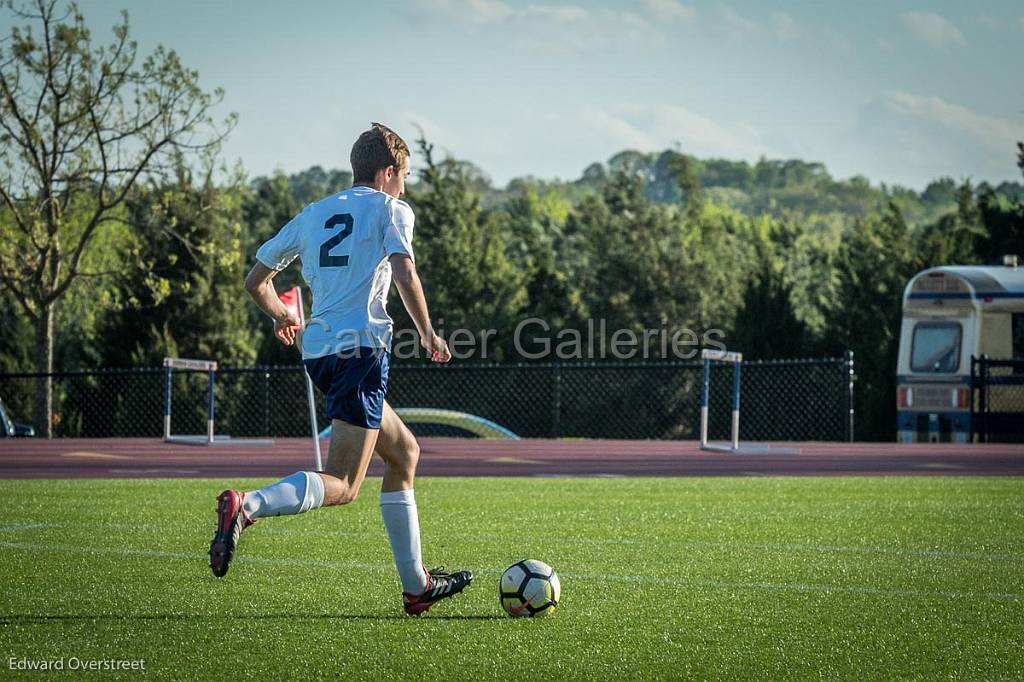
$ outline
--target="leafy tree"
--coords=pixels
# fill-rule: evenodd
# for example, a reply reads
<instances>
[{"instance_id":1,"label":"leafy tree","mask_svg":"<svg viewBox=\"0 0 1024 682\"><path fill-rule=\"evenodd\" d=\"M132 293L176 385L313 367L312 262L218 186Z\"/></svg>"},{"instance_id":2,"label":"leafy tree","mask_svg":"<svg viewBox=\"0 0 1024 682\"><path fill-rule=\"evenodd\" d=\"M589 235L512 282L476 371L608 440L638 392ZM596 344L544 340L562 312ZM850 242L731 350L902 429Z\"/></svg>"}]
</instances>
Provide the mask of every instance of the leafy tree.
<instances>
[{"instance_id":1,"label":"leafy tree","mask_svg":"<svg viewBox=\"0 0 1024 682\"><path fill-rule=\"evenodd\" d=\"M480 196L470 188L474 180L466 165L449 158L435 162L432 144L419 139L422 162L417 189L407 194L416 214L414 245L417 261L434 317L444 319L443 329L466 328L472 330L496 329L503 337L513 329L526 298L522 271L515 267L508 253L497 216L481 209ZM412 328L404 309L395 309L397 328ZM491 360L501 360L504 354L501 347Z\"/></svg>"},{"instance_id":2,"label":"leafy tree","mask_svg":"<svg viewBox=\"0 0 1024 682\"><path fill-rule=\"evenodd\" d=\"M822 285L807 253L809 246L795 226L771 221L766 239L751 239L757 262L746 287L742 303L728 337L729 343L752 359L792 358L813 356L821 351L821 341L815 332L821 332L815 323L820 312L815 305L810 311L801 307L800 284L813 280L815 289Z\"/></svg>"},{"instance_id":3,"label":"leafy tree","mask_svg":"<svg viewBox=\"0 0 1024 682\"><path fill-rule=\"evenodd\" d=\"M645 198L641 176L621 172L611 175L598 196L585 199L570 216L565 232L572 237L563 258L572 281L579 282L587 312L595 319L606 319L609 326L639 330L664 326L671 332L685 327L698 332L713 328L730 329L742 296L751 261L746 232L755 229L745 217L725 207L705 205L697 212L652 203Z\"/></svg>"},{"instance_id":4,"label":"leafy tree","mask_svg":"<svg viewBox=\"0 0 1024 682\"><path fill-rule=\"evenodd\" d=\"M947 205L955 201L957 189L957 184L951 177L943 177L929 183L921 194L920 198L922 202L927 205Z\"/></svg>"},{"instance_id":5,"label":"leafy tree","mask_svg":"<svg viewBox=\"0 0 1024 682\"><path fill-rule=\"evenodd\" d=\"M30 345L24 340L31 337L32 328L27 317L23 314L16 300L7 291L0 291L0 368L8 372L24 372L31 371L32 362Z\"/></svg>"},{"instance_id":6,"label":"leafy tree","mask_svg":"<svg viewBox=\"0 0 1024 682\"><path fill-rule=\"evenodd\" d=\"M164 170L172 153L188 149L213 150L222 137L213 130L209 111L220 99L219 91L207 95L198 85L198 73L184 67L175 53L160 47L139 62L136 43L129 39L127 14L114 29L114 39L109 45L94 47L82 16L73 5L63 14L57 13L55 0L36 0L31 8L10 10L31 25L12 28L9 41L0 50L0 201L12 217L0 245L0 283L12 294L34 326L36 370L49 373L53 368L55 306L81 277L96 274L84 268L103 231L121 222L124 203L141 177ZM39 381L34 417L42 435L51 436L52 385L48 378Z\"/></svg>"},{"instance_id":7,"label":"leafy tree","mask_svg":"<svg viewBox=\"0 0 1024 682\"><path fill-rule=\"evenodd\" d=\"M328 196L352 185L352 175L350 171L337 169L326 171L318 165L287 177L288 188L293 198L300 208L308 204Z\"/></svg>"},{"instance_id":8,"label":"leafy tree","mask_svg":"<svg viewBox=\"0 0 1024 682\"><path fill-rule=\"evenodd\" d=\"M279 172L270 177L257 178L251 184L243 205L246 229L243 247L246 253L254 255L257 248L265 241L269 239L302 210L304 203L294 196L292 178Z\"/></svg>"},{"instance_id":9,"label":"leafy tree","mask_svg":"<svg viewBox=\"0 0 1024 682\"><path fill-rule=\"evenodd\" d=\"M650 155L634 150L626 150L616 154L609 159L608 168L610 173L639 178L645 184L649 183L655 178L654 169L654 161Z\"/></svg>"},{"instance_id":10,"label":"leafy tree","mask_svg":"<svg viewBox=\"0 0 1024 682\"><path fill-rule=\"evenodd\" d=\"M246 270L254 264L256 251L261 244L272 237L308 203L307 195L325 188L328 182L345 179L338 170L325 174L318 166L298 174L287 176L282 173L254 180L245 194L243 213L242 261ZM283 346L274 338L272 327L265 315L254 305L250 305L247 293L240 304L248 311L250 328L254 329L256 334L257 361L261 364L294 364L297 360L296 349ZM302 283L301 271L296 267L289 267L275 278L275 286L278 291L284 291ZM297 187L302 189L301 196L297 196Z\"/></svg>"},{"instance_id":11,"label":"leafy tree","mask_svg":"<svg viewBox=\"0 0 1024 682\"><path fill-rule=\"evenodd\" d=\"M220 187L214 182L213 169L208 167L200 179L180 160L174 179L161 181L153 179L137 187L126 202L127 218L141 238L133 256L145 267L135 271L125 285L125 301L121 308L107 313L100 338L117 342L97 344L95 362L101 366L157 366L166 355L213 358L227 365L249 365L255 358L253 327L249 322L248 296L242 285L248 265L241 249L244 188L237 177Z\"/></svg>"},{"instance_id":12,"label":"leafy tree","mask_svg":"<svg viewBox=\"0 0 1024 682\"><path fill-rule=\"evenodd\" d=\"M955 196L957 211L941 217L934 223L925 227L918 241L923 263L933 265L962 264L971 264L978 263L977 246L988 239L988 231L982 221L982 213L975 198L973 189L969 182L964 182L956 191Z\"/></svg>"},{"instance_id":13,"label":"leafy tree","mask_svg":"<svg viewBox=\"0 0 1024 682\"><path fill-rule=\"evenodd\" d=\"M754 172L748 163L741 161L732 161L720 159L712 159L704 162L704 171L701 180L705 186L724 187L732 188L746 191L752 189L754 177Z\"/></svg>"},{"instance_id":14,"label":"leafy tree","mask_svg":"<svg viewBox=\"0 0 1024 682\"><path fill-rule=\"evenodd\" d=\"M895 410L896 371L903 290L908 280L921 269L921 261L915 249L911 233L897 206L891 203L885 213L857 223L841 244L836 263L839 276L839 291L831 322L835 353L849 348L855 352L858 393L856 429L858 440L893 440L896 431Z\"/></svg>"},{"instance_id":15,"label":"leafy tree","mask_svg":"<svg viewBox=\"0 0 1024 682\"><path fill-rule=\"evenodd\" d=\"M695 160L685 155L679 154L671 156L667 161L666 166L666 171L674 177L678 190L678 194L688 216L692 219L698 217L702 211L704 198L701 184L695 166Z\"/></svg>"},{"instance_id":16,"label":"leafy tree","mask_svg":"<svg viewBox=\"0 0 1024 682\"><path fill-rule=\"evenodd\" d=\"M565 225L572 207L553 190L526 184L504 204L496 215L501 231L508 241L510 258L523 275L526 297L523 308L526 314L546 320L555 328L579 328L586 317L583 295L578 283L568 274L566 264L562 258L569 248Z\"/></svg>"},{"instance_id":17,"label":"leafy tree","mask_svg":"<svg viewBox=\"0 0 1024 682\"><path fill-rule=\"evenodd\" d=\"M981 263L1001 263L1003 255L1016 255L1020 258L1024 258L1024 188L1018 191L1008 183L1002 183L999 188L993 189L986 185L979 189L978 207L981 222L985 227L986 235L976 243L978 257ZM1018 167L1024 175L1024 143L1018 143Z\"/></svg>"}]
</instances>

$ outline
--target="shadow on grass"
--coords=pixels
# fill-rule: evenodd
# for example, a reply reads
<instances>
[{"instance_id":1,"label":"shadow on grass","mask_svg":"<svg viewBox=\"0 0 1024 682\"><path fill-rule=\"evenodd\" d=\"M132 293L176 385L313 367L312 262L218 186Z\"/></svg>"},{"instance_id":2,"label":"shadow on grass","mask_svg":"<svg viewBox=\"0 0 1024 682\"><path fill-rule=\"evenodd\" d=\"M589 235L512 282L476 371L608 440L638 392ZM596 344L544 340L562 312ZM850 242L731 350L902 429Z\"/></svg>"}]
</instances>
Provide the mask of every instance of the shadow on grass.
<instances>
[{"instance_id":1,"label":"shadow on grass","mask_svg":"<svg viewBox=\"0 0 1024 682\"><path fill-rule=\"evenodd\" d=\"M170 613L164 614L17 614L0 616L0 625L9 625L39 622L140 621L209 621L232 620L240 618L257 620L412 620L412 617L398 614L346 614L324 613L319 614L303 613L257 614L191 614ZM482 615L478 614L437 614L423 616L417 620L503 620L509 617L495 614Z\"/></svg>"}]
</instances>

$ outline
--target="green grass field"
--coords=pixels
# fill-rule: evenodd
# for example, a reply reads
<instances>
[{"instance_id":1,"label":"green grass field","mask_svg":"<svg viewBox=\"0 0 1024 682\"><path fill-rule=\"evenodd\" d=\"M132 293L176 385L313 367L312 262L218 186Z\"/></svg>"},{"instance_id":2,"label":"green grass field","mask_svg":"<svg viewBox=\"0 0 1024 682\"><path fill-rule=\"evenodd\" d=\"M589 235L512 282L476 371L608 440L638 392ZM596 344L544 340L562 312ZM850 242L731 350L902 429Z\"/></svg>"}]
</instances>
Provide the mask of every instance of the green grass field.
<instances>
[{"instance_id":1,"label":"green grass field","mask_svg":"<svg viewBox=\"0 0 1024 682\"><path fill-rule=\"evenodd\" d=\"M3 481L0 486L4 510L0 530L3 588L0 597L1 678L9 675L9 659L144 659L148 678L428 680L644 678L1021 678L1024 670L1024 479L935 477L931 478L497 478L421 479L417 485L426 563L475 570L473 587L419 619L405 617L375 494L380 481L369 480L354 506L262 521L243 535L239 558L225 580L212 577L205 561L221 481ZM537 558L552 564L562 577L562 602L553 618L515 620L502 615L496 594L500 570L520 558Z\"/></svg>"}]
</instances>

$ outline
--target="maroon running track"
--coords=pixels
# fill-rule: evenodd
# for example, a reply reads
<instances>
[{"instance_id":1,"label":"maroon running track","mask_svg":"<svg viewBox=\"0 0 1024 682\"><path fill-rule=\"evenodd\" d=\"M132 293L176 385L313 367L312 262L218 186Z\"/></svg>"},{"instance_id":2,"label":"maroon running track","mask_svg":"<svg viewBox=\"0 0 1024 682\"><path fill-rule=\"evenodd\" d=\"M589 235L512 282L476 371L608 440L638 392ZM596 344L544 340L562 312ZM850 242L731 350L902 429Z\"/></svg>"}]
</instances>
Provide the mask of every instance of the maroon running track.
<instances>
[{"instance_id":1,"label":"maroon running track","mask_svg":"<svg viewBox=\"0 0 1024 682\"><path fill-rule=\"evenodd\" d=\"M732 454L701 451L693 441L538 440L498 441L446 438L421 438L422 451L419 470L422 475L445 476L662 476L967 475L1024 476L1024 444L925 444L903 445L892 443L781 443L776 446L800 447L801 454ZM279 439L269 446L220 445L212 447L162 443L157 439L1 439L0 444L0 479L232 477L278 477L300 469L312 469L312 447L310 439ZM383 467L376 457L370 468L370 475L380 475Z\"/></svg>"}]
</instances>

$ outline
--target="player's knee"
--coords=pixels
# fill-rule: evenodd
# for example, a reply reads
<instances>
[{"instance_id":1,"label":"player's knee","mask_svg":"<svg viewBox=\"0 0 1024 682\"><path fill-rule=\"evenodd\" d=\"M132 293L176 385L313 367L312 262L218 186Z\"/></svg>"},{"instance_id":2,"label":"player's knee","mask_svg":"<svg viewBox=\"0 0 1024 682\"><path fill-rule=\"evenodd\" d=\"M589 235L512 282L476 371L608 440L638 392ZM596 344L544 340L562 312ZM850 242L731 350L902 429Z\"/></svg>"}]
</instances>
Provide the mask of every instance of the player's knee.
<instances>
[{"instance_id":1,"label":"player's knee","mask_svg":"<svg viewBox=\"0 0 1024 682\"><path fill-rule=\"evenodd\" d=\"M402 443L393 462L390 463L395 469L403 474L406 478L410 479L415 473L419 458L420 452L419 444L414 440Z\"/></svg>"},{"instance_id":2,"label":"player's knee","mask_svg":"<svg viewBox=\"0 0 1024 682\"><path fill-rule=\"evenodd\" d=\"M405 458L409 467L414 470L417 466L420 454L420 447L417 441L413 440L406 444L405 453Z\"/></svg>"}]
</instances>

